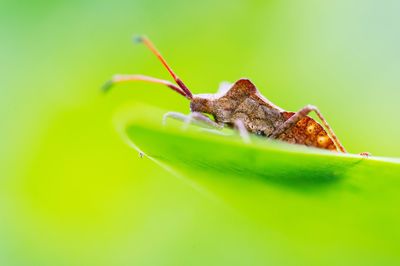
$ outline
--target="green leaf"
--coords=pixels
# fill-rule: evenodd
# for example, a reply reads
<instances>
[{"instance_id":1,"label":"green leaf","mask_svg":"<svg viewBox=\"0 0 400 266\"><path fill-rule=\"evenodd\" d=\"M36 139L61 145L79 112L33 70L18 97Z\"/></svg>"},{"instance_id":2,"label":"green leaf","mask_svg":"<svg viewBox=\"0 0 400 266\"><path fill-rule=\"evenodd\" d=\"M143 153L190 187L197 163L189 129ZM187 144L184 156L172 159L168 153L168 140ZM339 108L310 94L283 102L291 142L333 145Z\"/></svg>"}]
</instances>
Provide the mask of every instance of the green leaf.
<instances>
[{"instance_id":1,"label":"green leaf","mask_svg":"<svg viewBox=\"0 0 400 266\"><path fill-rule=\"evenodd\" d=\"M167 111L141 106L136 110L141 116L132 118L127 127L127 132L130 140L146 154L151 157L178 168L187 168L199 171L216 172L241 176L246 175L297 186L302 184L315 185L332 182L343 177L347 171L380 171L388 167L395 167L400 175L400 160L385 158L365 157L358 155L335 153L328 151L289 144L260 137L253 137L250 144L244 143L238 135L228 130L221 132L212 132L193 126L184 129L183 123L168 120L166 126L162 126L162 117Z\"/></svg>"},{"instance_id":2,"label":"green leaf","mask_svg":"<svg viewBox=\"0 0 400 266\"><path fill-rule=\"evenodd\" d=\"M398 209L400 201L400 161L396 159L371 157L367 158L357 155L336 153L273 141L253 136L250 144L246 144L233 131L225 130L225 135L207 132L198 127L191 126L187 129L182 129L182 123L168 120L166 126L162 126L162 116L166 111L140 106L128 113L129 123L125 118L117 123L124 127L123 135L128 142L151 158L189 183L193 187L221 203L225 207L230 208L250 221L255 234L260 236L258 242L252 244L252 248L261 252L268 246L274 245L276 250L265 251L266 256L281 261L286 253L296 251L296 256L291 262L301 261L307 264L312 263L351 264L352 261L364 264L400 261L400 256L398 252L400 215ZM276 238L265 237L268 231L277 234ZM310 252L317 253L310 257Z\"/></svg>"}]
</instances>

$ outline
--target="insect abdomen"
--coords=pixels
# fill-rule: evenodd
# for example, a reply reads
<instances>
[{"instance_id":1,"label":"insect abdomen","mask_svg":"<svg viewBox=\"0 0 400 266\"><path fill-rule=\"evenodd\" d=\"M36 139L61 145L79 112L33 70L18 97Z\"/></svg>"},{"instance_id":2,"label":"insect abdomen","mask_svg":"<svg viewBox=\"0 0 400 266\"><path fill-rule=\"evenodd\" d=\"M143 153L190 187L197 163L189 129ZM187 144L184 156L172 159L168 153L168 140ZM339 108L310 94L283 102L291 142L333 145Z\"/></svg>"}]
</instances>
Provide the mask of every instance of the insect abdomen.
<instances>
[{"instance_id":1,"label":"insect abdomen","mask_svg":"<svg viewBox=\"0 0 400 266\"><path fill-rule=\"evenodd\" d=\"M296 125L290 128L279 136L278 139L291 143L302 144L308 146L337 151L337 147L322 126L310 117L306 116L299 121ZM286 114L287 118L295 114L287 112Z\"/></svg>"}]
</instances>

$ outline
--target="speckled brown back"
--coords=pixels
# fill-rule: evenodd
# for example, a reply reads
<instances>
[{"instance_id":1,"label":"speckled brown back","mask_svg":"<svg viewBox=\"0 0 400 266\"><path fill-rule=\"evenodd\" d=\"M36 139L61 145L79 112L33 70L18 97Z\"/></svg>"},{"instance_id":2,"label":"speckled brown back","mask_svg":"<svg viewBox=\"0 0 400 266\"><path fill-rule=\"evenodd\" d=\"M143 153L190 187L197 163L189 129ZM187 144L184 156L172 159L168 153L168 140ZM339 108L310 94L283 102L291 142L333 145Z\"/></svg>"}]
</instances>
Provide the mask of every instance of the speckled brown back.
<instances>
[{"instance_id":1,"label":"speckled brown back","mask_svg":"<svg viewBox=\"0 0 400 266\"><path fill-rule=\"evenodd\" d=\"M253 83L247 79L240 79L233 85L227 93L219 98L215 99L214 107L211 112L217 122L221 122L229 125L233 125L238 120L242 121L247 130L250 132L260 135L268 136L279 126L285 121L279 109L260 95Z\"/></svg>"},{"instance_id":2,"label":"speckled brown back","mask_svg":"<svg viewBox=\"0 0 400 266\"><path fill-rule=\"evenodd\" d=\"M295 113L285 111L272 103L262 96L252 82L247 79L240 79L223 95L195 95L191 103L191 110L195 112L203 112L212 115L217 123L224 124L233 127L236 121L240 120L249 132L268 137ZM277 139L287 142L336 151L337 147L322 126L308 115L300 120L297 124L291 127L281 134L277 136Z\"/></svg>"}]
</instances>

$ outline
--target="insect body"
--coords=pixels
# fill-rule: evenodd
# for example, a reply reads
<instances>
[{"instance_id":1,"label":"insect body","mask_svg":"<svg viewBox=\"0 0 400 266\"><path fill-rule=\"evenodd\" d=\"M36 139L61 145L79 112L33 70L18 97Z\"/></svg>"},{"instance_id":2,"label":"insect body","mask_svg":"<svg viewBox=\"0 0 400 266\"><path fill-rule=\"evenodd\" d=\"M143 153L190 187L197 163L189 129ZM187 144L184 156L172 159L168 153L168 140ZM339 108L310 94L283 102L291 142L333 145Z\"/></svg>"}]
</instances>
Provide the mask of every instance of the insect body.
<instances>
[{"instance_id":1,"label":"insect body","mask_svg":"<svg viewBox=\"0 0 400 266\"><path fill-rule=\"evenodd\" d=\"M297 112L288 112L275 105L261 95L253 83L247 79L241 79L236 82L230 87L224 86L217 94L202 94L194 95L172 70L153 44L145 37L141 37L136 40L144 43L159 59L172 76L177 85L167 81L141 75L116 75L109 81L105 84L104 89L107 90L114 84L122 82L135 81L144 81L166 85L173 90L190 100L191 118L202 122L217 128L227 126L239 129L242 132L250 132L259 135L292 143L300 144L335 151L346 152L344 148L325 119L316 107L308 105ZM321 120L325 130L321 125L308 115L313 110ZM183 120L187 118L185 115L171 112L167 115ZM204 114L210 115L215 119L212 120Z\"/></svg>"}]
</instances>

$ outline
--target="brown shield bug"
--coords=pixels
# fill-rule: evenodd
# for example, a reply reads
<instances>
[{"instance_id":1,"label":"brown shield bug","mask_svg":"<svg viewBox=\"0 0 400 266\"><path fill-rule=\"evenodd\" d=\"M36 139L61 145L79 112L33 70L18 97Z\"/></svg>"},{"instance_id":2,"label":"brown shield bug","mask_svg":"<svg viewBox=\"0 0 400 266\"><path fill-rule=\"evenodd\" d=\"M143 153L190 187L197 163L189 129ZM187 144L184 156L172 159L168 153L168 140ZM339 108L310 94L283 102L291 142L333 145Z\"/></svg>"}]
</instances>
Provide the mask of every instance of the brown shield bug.
<instances>
[{"instance_id":1,"label":"brown shield bug","mask_svg":"<svg viewBox=\"0 0 400 266\"><path fill-rule=\"evenodd\" d=\"M177 85L167 81L143 75L114 75L112 79L105 84L103 88L106 92L110 89L112 85L123 82L138 81L143 81L162 84L173 90L189 100L190 104L191 114L187 115L179 113L171 112L166 114L167 117L173 117L184 121L193 120L217 128L222 128L226 126L238 129L245 140L248 132L269 138L324 149L346 153L345 149L322 114L315 106L307 105L296 112L289 112L275 105L261 95L253 83L247 79L240 79L230 86L222 86L216 94L193 94L178 76L174 72L149 39L143 36L136 39L136 41L144 43L158 58L171 75ZM314 111L322 123L322 126L307 114ZM210 115L213 119L210 118L206 115ZM366 152L362 155L368 155Z\"/></svg>"}]
</instances>

